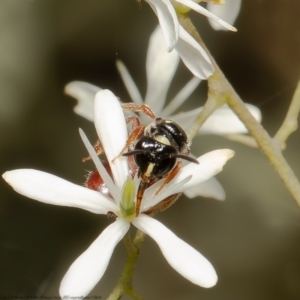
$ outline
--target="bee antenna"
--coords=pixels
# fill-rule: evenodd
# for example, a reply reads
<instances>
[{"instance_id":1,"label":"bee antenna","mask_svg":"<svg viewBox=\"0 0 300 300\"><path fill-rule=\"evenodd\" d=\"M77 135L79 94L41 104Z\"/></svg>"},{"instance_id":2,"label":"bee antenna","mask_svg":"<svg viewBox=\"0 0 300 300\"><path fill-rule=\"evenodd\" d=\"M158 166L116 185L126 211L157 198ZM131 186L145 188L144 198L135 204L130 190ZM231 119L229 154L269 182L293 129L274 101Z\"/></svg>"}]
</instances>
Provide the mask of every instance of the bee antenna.
<instances>
[{"instance_id":1,"label":"bee antenna","mask_svg":"<svg viewBox=\"0 0 300 300\"><path fill-rule=\"evenodd\" d=\"M189 161L193 163L199 164L199 161L192 157L186 155L178 154L174 154L173 157L175 157L183 159Z\"/></svg>"},{"instance_id":2,"label":"bee antenna","mask_svg":"<svg viewBox=\"0 0 300 300\"><path fill-rule=\"evenodd\" d=\"M138 149L137 150L133 150L122 154L122 156L130 156L138 154L146 154L147 151L146 150Z\"/></svg>"}]
</instances>

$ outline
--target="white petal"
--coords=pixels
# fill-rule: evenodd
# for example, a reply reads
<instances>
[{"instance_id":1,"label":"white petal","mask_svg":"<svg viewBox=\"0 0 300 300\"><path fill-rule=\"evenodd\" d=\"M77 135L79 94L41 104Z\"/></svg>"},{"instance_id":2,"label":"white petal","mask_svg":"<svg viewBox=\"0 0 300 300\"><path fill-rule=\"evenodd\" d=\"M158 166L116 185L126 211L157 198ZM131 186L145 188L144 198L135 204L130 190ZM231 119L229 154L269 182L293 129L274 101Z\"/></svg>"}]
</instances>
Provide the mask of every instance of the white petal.
<instances>
[{"instance_id":1,"label":"white petal","mask_svg":"<svg viewBox=\"0 0 300 300\"><path fill-rule=\"evenodd\" d=\"M114 249L119 242L125 235L129 228L130 224L123 219L117 219L117 221L107 227L85 252L79 256L69 269L63 279L60 286L60 295L64 300L64 296L74 297L84 297L92 290L102 277L106 270Z\"/></svg>"},{"instance_id":2,"label":"white petal","mask_svg":"<svg viewBox=\"0 0 300 300\"><path fill-rule=\"evenodd\" d=\"M81 116L89 120L89 121L93 121L94 117L94 98L97 92L101 90L102 89L98 87L88 83L79 81L75 81L66 85L65 89L65 93L70 96L74 97L78 102L78 104L74 107L74 111Z\"/></svg>"},{"instance_id":3,"label":"white petal","mask_svg":"<svg viewBox=\"0 0 300 300\"><path fill-rule=\"evenodd\" d=\"M25 196L45 203L62 206L76 207L99 214L105 214L109 211L116 211L118 208L115 203L105 197L98 192L89 189L72 183L51 174L31 169L20 169L6 172L2 176L13 188L17 192Z\"/></svg>"},{"instance_id":4,"label":"white petal","mask_svg":"<svg viewBox=\"0 0 300 300\"><path fill-rule=\"evenodd\" d=\"M169 183L161 193L157 195L154 199L159 198L160 201L165 198L175 193L172 188L173 185L176 185L187 178L192 175L192 178L186 183L178 189L177 188L176 193L183 192L198 185L202 182L206 181L218 173L221 172L223 167L227 161L234 156L234 151L227 149L222 149L209 152L202 156L197 159L201 164L190 163L183 167L173 180ZM163 179L154 184L160 186L164 179Z\"/></svg>"},{"instance_id":5,"label":"white petal","mask_svg":"<svg viewBox=\"0 0 300 300\"><path fill-rule=\"evenodd\" d=\"M117 68L124 84L125 85L130 96L133 102L134 102L137 104L143 104L143 100L141 95L137 87L132 78L125 65L119 60L117 60L116 63Z\"/></svg>"},{"instance_id":6,"label":"white petal","mask_svg":"<svg viewBox=\"0 0 300 300\"><path fill-rule=\"evenodd\" d=\"M145 103L154 108L157 115L161 115L162 109L166 100L166 95L179 63L179 56L177 52L173 51L169 53L166 51L161 30L159 25L152 34L150 38L147 55L146 67L147 77L147 91L145 99Z\"/></svg>"},{"instance_id":7,"label":"white petal","mask_svg":"<svg viewBox=\"0 0 300 300\"><path fill-rule=\"evenodd\" d=\"M145 215L141 215L134 219L132 223L139 229L147 234L156 241L168 263L179 273L184 277L193 283L206 288L214 286L217 281L217 276L213 267L209 261L196 250L179 238L171 231L158 221Z\"/></svg>"},{"instance_id":8,"label":"white petal","mask_svg":"<svg viewBox=\"0 0 300 300\"><path fill-rule=\"evenodd\" d=\"M180 26L179 34L179 38L178 42L175 47L176 50L179 54L182 60L187 67L195 76L201 79L207 79L214 71L212 64L208 56L204 50L188 32L184 30L182 26Z\"/></svg>"},{"instance_id":9,"label":"white petal","mask_svg":"<svg viewBox=\"0 0 300 300\"><path fill-rule=\"evenodd\" d=\"M198 133L207 134L217 134L221 135L232 134L238 134L247 133L248 131L244 125L239 119L233 111L226 105L224 105L213 112L205 122L200 129ZM172 119L182 125L183 129L187 129L198 115L202 109L202 107L186 112L171 116ZM256 107L250 104L246 104L246 106L255 119L260 123L262 118L260 110Z\"/></svg>"},{"instance_id":10,"label":"white petal","mask_svg":"<svg viewBox=\"0 0 300 300\"><path fill-rule=\"evenodd\" d=\"M246 133L249 131L247 129L234 112L226 105L217 109L206 121L202 126L200 130L200 134L201 133L229 134ZM260 110L256 107L247 103L246 106L255 119L260 123L262 118Z\"/></svg>"},{"instance_id":11,"label":"white petal","mask_svg":"<svg viewBox=\"0 0 300 300\"><path fill-rule=\"evenodd\" d=\"M226 195L224 190L222 186L217 180L215 177L213 177L209 179L203 182L202 182L195 186L185 190L184 193L188 198L194 198L199 196L206 197L210 197L219 200L225 200Z\"/></svg>"},{"instance_id":12,"label":"white petal","mask_svg":"<svg viewBox=\"0 0 300 300\"><path fill-rule=\"evenodd\" d=\"M222 149L209 152L197 159L201 164L190 163L182 168L178 174L157 196L153 197L155 192L161 185L165 179L161 179L145 191L142 207L141 211L145 211L160 202L164 199L171 195L182 192L186 192L187 190L192 189L191 194L196 196L197 194L201 196L214 197L221 200L225 197L225 194L222 187L218 183L209 181L213 176L222 171L223 166L228 160L234 156L234 151L227 149ZM216 186L217 190L213 190Z\"/></svg>"},{"instance_id":13,"label":"white petal","mask_svg":"<svg viewBox=\"0 0 300 300\"><path fill-rule=\"evenodd\" d=\"M175 0L175 1L185 5L190 8L197 12L202 14L218 23L223 26L227 29L234 31L237 31L236 28L235 28L221 19L210 12L200 5L199 5L193 1L189 0Z\"/></svg>"},{"instance_id":14,"label":"white petal","mask_svg":"<svg viewBox=\"0 0 300 300\"><path fill-rule=\"evenodd\" d=\"M128 175L128 170L127 159L122 156L116 159L113 164L112 160L118 156L125 145L127 140L127 130L123 112L121 107L119 101L111 91L107 90L102 90L96 94L95 101L95 126L102 145L111 168L115 184L121 190L124 183Z\"/></svg>"},{"instance_id":15,"label":"white petal","mask_svg":"<svg viewBox=\"0 0 300 300\"><path fill-rule=\"evenodd\" d=\"M179 30L179 24L176 13L174 8L169 0L146 0L149 4L156 14L158 18L163 34L167 49L168 52L173 51L174 47L178 40Z\"/></svg>"},{"instance_id":16,"label":"white petal","mask_svg":"<svg viewBox=\"0 0 300 300\"><path fill-rule=\"evenodd\" d=\"M180 105L184 103L187 99L199 85L201 81L202 80L197 77L193 77L179 92L170 102L167 107L164 108L161 114L161 116L165 117L169 117Z\"/></svg>"},{"instance_id":17,"label":"white petal","mask_svg":"<svg viewBox=\"0 0 300 300\"><path fill-rule=\"evenodd\" d=\"M216 5L212 3L207 3L207 8L210 12L219 17L225 21L230 24L234 24L235 21L240 11L241 7L241 0L226 0L226 2L222 5ZM216 30L225 30L225 27L220 25L218 22L212 20L212 19L208 19L212 27Z\"/></svg>"},{"instance_id":18,"label":"white petal","mask_svg":"<svg viewBox=\"0 0 300 300\"><path fill-rule=\"evenodd\" d=\"M186 183L181 190L182 192L186 190L199 184L200 183L209 179L217 174L222 171L223 167L229 159L233 157L235 153L233 150L227 149L222 149L218 150L215 150L205 154L198 158L199 164L190 163L183 167L178 174L170 184L170 185L175 184L179 182L188 176L192 175L191 180Z\"/></svg>"}]
</instances>

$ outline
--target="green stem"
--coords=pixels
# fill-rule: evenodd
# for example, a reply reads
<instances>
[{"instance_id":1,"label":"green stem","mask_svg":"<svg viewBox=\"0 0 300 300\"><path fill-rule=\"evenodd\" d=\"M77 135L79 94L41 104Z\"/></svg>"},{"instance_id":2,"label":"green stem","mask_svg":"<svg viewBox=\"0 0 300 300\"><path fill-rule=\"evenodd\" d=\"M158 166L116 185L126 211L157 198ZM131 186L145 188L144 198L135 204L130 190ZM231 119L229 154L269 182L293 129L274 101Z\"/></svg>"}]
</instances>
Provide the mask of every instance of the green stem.
<instances>
[{"instance_id":1,"label":"green stem","mask_svg":"<svg viewBox=\"0 0 300 300\"><path fill-rule=\"evenodd\" d=\"M188 138L191 140L196 136L200 128L209 116L219 107L225 103L221 97L215 99L218 99L218 101L212 100L214 101L209 100L213 98L214 97L209 97L198 116L196 118L186 132L187 132Z\"/></svg>"},{"instance_id":2,"label":"green stem","mask_svg":"<svg viewBox=\"0 0 300 300\"><path fill-rule=\"evenodd\" d=\"M285 143L287 139L290 135L292 133L298 128L298 123L297 121L300 109L300 81L299 81L296 89L293 96L292 101L285 119L283 123L277 132L274 137L278 142L281 146L281 150L285 148Z\"/></svg>"},{"instance_id":3,"label":"green stem","mask_svg":"<svg viewBox=\"0 0 300 300\"><path fill-rule=\"evenodd\" d=\"M282 155L280 148L277 141L272 139L260 124L255 119L250 113L242 101L228 81L218 66L206 47L199 35L196 29L187 15L179 14L178 16L181 24L199 43L206 51L210 58L215 69L215 73L209 78L208 82L210 91L210 95L207 102L212 102L217 101L217 106L221 99L226 102L237 115L247 128L249 132L253 137L262 151L266 156L283 181L286 187L294 198L300 207L300 186L299 181ZM217 100L213 100L215 96ZM209 106L213 106L211 103Z\"/></svg>"},{"instance_id":4,"label":"green stem","mask_svg":"<svg viewBox=\"0 0 300 300\"><path fill-rule=\"evenodd\" d=\"M138 300L142 300L142 297L138 293L133 290L132 285L132 279L133 273L139 253L140 248L144 240L145 234L138 230L132 243L131 239L129 231L128 231L123 240L128 253L127 259L121 276L119 280L117 285L107 299L108 300L119 300L122 296L126 294L132 297L132 299Z\"/></svg>"}]
</instances>

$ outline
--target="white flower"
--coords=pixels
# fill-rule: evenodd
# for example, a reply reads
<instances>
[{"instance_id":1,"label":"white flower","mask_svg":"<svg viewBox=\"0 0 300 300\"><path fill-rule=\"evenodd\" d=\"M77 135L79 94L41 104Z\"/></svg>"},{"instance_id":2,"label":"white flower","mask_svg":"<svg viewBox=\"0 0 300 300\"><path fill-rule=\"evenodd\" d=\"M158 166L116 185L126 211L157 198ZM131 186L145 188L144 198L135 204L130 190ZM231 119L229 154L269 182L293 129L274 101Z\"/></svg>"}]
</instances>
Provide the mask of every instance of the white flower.
<instances>
[{"instance_id":1,"label":"white flower","mask_svg":"<svg viewBox=\"0 0 300 300\"><path fill-rule=\"evenodd\" d=\"M178 53L184 63L197 78L206 79L213 74L214 70L210 59L203 48L196 41L179 23L176 15L175 8L180 11L185 12L191 9L204 15L215 22L219 25L235 32L237 30L232 26L213 14L197 3L195 3L200 1L184 0L175 0L171 1L167 0L146 0L154 11L158 18L163 35L167 50L169 52L175 49Z\"/></svg>"},{"instance_id":2,"label":"white flower","mask_svg":"<svg viewBox=\"0 0 300 300\"><path fill-rule=\"evenodd\" d=\"M147 89L145 98L142 97L137 87L125 66L122 62L117 61L117 67L133 102L140 104L146 103L154 110L157 116L177 121L185 130L197 116L202 108L198 108L184 113L173 114L183 102L184 103L201 81L196 77L192 78L169 103L165 108L165 105L168 91L179 62L179 55L175 52L167 53L164 49L164 42L158 26L151 36L148 49L146 65L147 85ZM222 106L213 113L206 121L199 130L199 134L222 134L222 135L247 133L247 130L243 124L228 106ZM84 82L75 81L68 84L65 89L65 92L78 100L78 104L74 109L76 113L91 121L94 121L93 103L96 92L102 89L98 87ZM192 189L185 191L185 195L191 198L198 196L211 197L221 200L225 200L225 191L219 182L214 177L200 184ZM261 114L259 109L252 105L245 104L253 116L259 121L261 120ZM150 121L145 115L141 114L140 117L145 124Z\"/></svg>"},{"instance_id":3,"label":"white flower","mask_svg":"<svg viewBox=\"0 0 300 300\"><path fill-rule=\"evenodd\" d=\"M61 282L60 291L60 296L81 297L87 295L102 277L107 267L114 249L117 244L124 236L130 227L130 223L150 236L155 240L169 264L178 272L193 283L207 288L215 285L217 281L217 275L210 262L197 251L179 238L161 223L143 213L169 195L188 189L213 176L222 170L223 165L234 155L233 151L225 149L213 151L198 158L199 164L189 164L182 168L172 182L168 184L164 190L153 198L154 185L146 190L142 201L141 212L138 216L133 215L129 217L123 213L120 207L124 204L123 199L124 195L121 191L129 173L126 157L119 157L113 164L111 160L119 154L127 139L127 130L122 110L117 98L108 90L102 90L96 94L94 111L95 127L104 149L114 178L110 178L82 131L83 138L100 174L107 186L114 200L96 191L79 186L47 173L30 169L24 169L9 171L3 174L3 178L19 193L35 200L56 205L76 207L90 211L97 214L106 214L113 211L118 217L115 222L108 226L91 245L71 266ZM159 184L159 180L155 185Z\"/></svg>"},{"instance_id":4,"label":"white flower","mask_svg":"<svg viewBox=\"0 0 300 300\"><path fill-rule=\"evenodd\" d=\"M202 109L201 107L184 113L173 114L187 99L201 81L197 77L193 77L165 107L167 95L170 85L178 66L179 60L179 55L175 52L168 54L163 50L163 41L158 27L150 37L147 55L146 67L147 85L146 95L144 101L123 62L117 61L117 67L124 83L130 95L133 102L140 104L145 103L154 109L156 114L161 117L171 119L179 122L184 129L187 129L191 123L198 115ZM207 120L200 129L198 133L221 134L239 134L248 132L244 125L226 104L213 113ZM66 92L78 99L80 96L78 92L85 89L84 84L78 83L71 83L66 88ZM245 104L257 121L261 122L261 113L258 108L249 104ZM79 101L83 107L84 103L93 102L92 98L79 99ZM145 116L141 114L141 118L146 122ZM86 86L87 90L90 87Z\"/></svg>"},{"instance_id":5,"label":"white flower","mask_svg":"<svg viewBox=\"0 0 300 300\"><path fill-rule=\"evenodd\" d=\"M213 20L228 29L233 31L237 31L234 27L222 20L197 3L195 3L200 1L186 0L172 0L174 1L166 0L146 0L157 15L164 37L165 42L167 46L168 51L172 51L178 41L179 33L179 24L176 13L175 8L183 12L186 12L191 9Z\"/></svg>"},{"instance_id":6,"label":"white flower","mask_svg":"<svg viewBox=\"0 0 300 300\"><path fill-rule=\"evenodd\" d=\"M167 48L169 52L174 48L175 50L170 53L177 52L180 56L183 62L186 66L193 74L195 76L201 79L206 79L213 74L214 68L209 57L205 51L195 39L180 25L178 25L178 37L175 44L172 49ZM165 53L165 47L163 43L163 50ZM161 29L163 30L163 26ZM165 54L168 55L168 53Z\"/></svg>"},{"instance_id":7,"label":"white flower","mask_svg":"<svg viewBox=\"0 0 300 300\"><path fill-rule=\"evenodd\" d=\"M188 128L190 124L202 109L201 107L184 113L173 114L188 98L199 84L202 81L194 76L169 103L166 107L165 105L168 91L179 62L179 57L176 52L166 53L163 49L163 41L158 26L150 38L147 55L146 67L147 85L147 89L145 98L142 97L137 87L124 64L120 61L117 61L117 67L124 83L133 102L140 104L145 103L155 110L156 115L165 118L172 119L179 122L184 129ZM199 130L199 134L203 133L208 134L240 134L248 132L244 125L226 104L213 113L207 120ZM84 82L76 81L68 84L65 88L65 93L77 99L78 103L74 109L76 113L91 121L94 121L93 112L93 101L95 94L102 88ZM261 113L258 108L250 104L246 104L248 109L259 123L261 120ZM145 122L149 120L143 114L139 117Z\"/></svg>"}]
</instances>

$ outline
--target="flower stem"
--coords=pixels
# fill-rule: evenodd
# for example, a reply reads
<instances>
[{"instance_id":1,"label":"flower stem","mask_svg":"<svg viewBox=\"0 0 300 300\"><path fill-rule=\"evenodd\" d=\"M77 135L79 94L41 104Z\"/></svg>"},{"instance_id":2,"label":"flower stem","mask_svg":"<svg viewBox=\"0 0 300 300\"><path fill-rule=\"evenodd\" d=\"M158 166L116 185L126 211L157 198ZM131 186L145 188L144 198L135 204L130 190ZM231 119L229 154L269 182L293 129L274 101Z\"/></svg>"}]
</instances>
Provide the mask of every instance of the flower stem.
<instances>
[{"instance_id":1,"label":"flower stem","mask_svg":"<svg viewBox=\"0 0 300 300\"><path fill-rule=\"evenodd\" d=\"M250 113L242 101L228 81L222 72L209 52L196 29L187 15L183 14L178 14L178 17L181 24L199 43L206 51L210 58L215 69L214 74L208 79L209 89L209 94L207 102L205 105L209 107L204 115L204 109L192 125L192 136L196 133L204 121L207 117L211 110L210 108L218 107L222 103L227 103L237 115L247 128L249 132L256 141L261 150L266 156L283 181L286 187L294 198L300 207L300 186L299 181L282 155L278 141L271 138L264 128L258 123Z\"/></svg>"},{"instance_id":2,"label":"flower stem","mask_svg":"<svg viewBox=\"0 0 300 300\"><path fill-rule=\"evenodd\" d=\"M138 300L142 300L142 298L137 292L133 290L132 285L132 279L133 273L138 256L140 248L143 242L145 237L144 233L138 230L132 243L131 237L129 231L128 231L123 240L128 253L127 259L121 276L119 280L117 285L107 299L108 300L119 300L122 296L126 294L132 297L132 299Z\"/></svg>"},{"instance_id":3,"label":"flower stem","mask_svg":"<svg viewBox=\"0 0 300 300\"><path fill-rule=\"evenodd\" d=\"M273 138L277 140L281 147L281 149L285 149L285 143L290 134L297 130L298 126L298 122L297 121L300 109L300 81L299 81L293 96L292 101L285 119L283 123Z\"/></svg>"}]
</instances>

